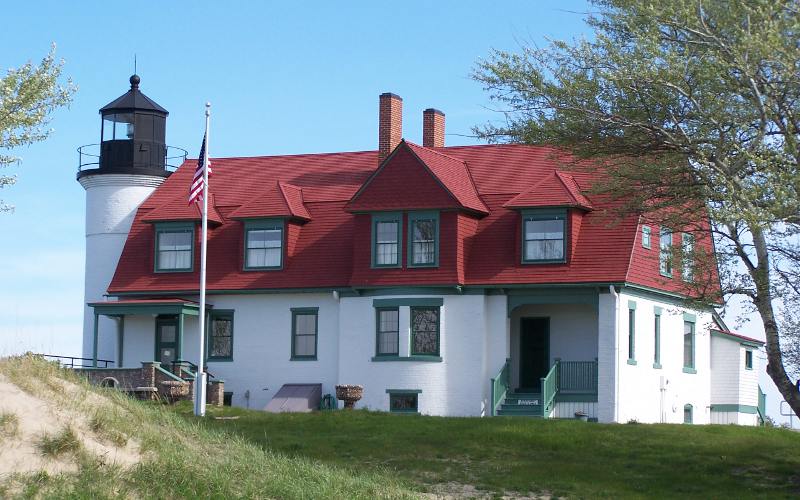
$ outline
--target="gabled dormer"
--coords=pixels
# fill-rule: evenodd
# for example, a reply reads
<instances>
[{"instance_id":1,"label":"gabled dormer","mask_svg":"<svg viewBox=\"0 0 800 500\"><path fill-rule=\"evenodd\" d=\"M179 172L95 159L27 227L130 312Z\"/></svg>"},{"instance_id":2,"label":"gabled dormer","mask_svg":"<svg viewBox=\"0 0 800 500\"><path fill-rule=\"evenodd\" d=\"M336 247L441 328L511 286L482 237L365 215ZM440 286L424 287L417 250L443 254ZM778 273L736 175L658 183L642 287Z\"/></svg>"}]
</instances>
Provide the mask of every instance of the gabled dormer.
<instances>
[{"instance_id":1,"label":"gabled dormer","mask_svg":"<svg viewBox=\"0 0 800 500\"><path fill-rule=\"evenodd\" d=\"M198 225L201 221L201 210L198 203L187 204L186 198L175 198L149 211L142 217L142 221L152 224L153 245L154 255L153 269L155 273L178 272L192 272L194 269L197 244L199 236ZM223 225L223 219L216 207L215 197L211 194L208 205L208 220L210 229Z\"/></svg>"},{"instance_id":2,"label":"gabled dormer","mask_svg":"<svg viewBox=\"0 0 800 500\"><path fill-rule=\"evenodd\" d=\"M301 226L311 220L311 216L304 203L301 188L284 182L277 182L249 200L231 213L229 217L242 222L243 269L249 271L279 270L284 268L286 259L293 255Z\"/></svg>"},{"instance_id":3,"label":"gabled dormer","mask_svg":"<svg viewBox=\"0 0 800 500\"><path fill-rule=\"evenodd\" d=\"M573 177L557 170L507 202L502 206L519 212L521 241L520 262L524 264L550 264L567 263L574 252L578 239L583 218L586 213L592 210L591 202L582 194L579 186Z\"/></svg>"}]
</instances>

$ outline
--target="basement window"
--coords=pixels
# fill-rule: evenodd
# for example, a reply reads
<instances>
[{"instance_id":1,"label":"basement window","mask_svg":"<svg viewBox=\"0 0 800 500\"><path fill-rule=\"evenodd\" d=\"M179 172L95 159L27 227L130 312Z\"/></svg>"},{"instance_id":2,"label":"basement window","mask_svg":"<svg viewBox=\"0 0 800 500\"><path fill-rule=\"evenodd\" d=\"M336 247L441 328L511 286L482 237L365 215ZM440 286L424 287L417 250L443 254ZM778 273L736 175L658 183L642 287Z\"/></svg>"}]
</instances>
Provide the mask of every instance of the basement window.
<instances>
[{"instance_id":1,"label":"basement window","mask_svg":"<svg viewBox=\"0 0 800 500\"><path fill-rule=\"evenodd\" d=\"M386 391L389 395L389 411L393 413L418 413L418 406L420 390L388 389Z\"/></svg>"},{"instance_id":2,"label":"basement window","mask_svg":"<svg viewBox=\"0 0 800 500\"><path fill-rule=\"evenodd\" d=\"M161 223L156 225L156 272L185 271L192 271L193 267L194 224Z\"/></svg>"}]
</instances>

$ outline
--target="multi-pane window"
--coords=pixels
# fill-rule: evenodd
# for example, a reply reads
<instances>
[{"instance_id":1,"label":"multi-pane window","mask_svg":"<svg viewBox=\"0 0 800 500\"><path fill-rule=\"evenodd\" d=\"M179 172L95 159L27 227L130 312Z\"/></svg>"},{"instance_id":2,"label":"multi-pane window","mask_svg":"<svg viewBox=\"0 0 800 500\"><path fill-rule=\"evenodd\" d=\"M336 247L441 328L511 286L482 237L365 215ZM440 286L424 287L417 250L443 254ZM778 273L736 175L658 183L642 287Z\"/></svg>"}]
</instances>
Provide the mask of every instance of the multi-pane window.
<instances>
[{"instance_id":1,"label":"multi-pane window","mask_svg":"<svg viewBox=\"0 0 800 500\"><path fill-rule=\"evenodd\" d=\"M661 342L661 315L657 313L654 317L654 366L660 366Z\"/></svg>"},{"instance_id":2,"label":"multi-pane window","mask_svg":"<svg viewBox=\"0 0 800 500\"><path fill-rule=\"evenodd\" d=\"M161 271L184 271L192 269L193 243L193 239L194 231L192 226L174 227L169 227L156 228L157 247L156 266L156 270Z\"/></svg>"},{"instance_id":3,"label":"multi-pane window","mask_svg":"<svg viewBox=\"0 0 800 500\"><path fill-rule=\"evenodd\" d=\"M410 231L410 246L409 265L414 266L431 266L436 264L437 256L437 237L438 233L437 222L437 218L432 215L418 215L412 214L409 217Z\"/></svg>"},{"instance_id":4,"label":"multi-pane window","mask_svg":"<svg viewBox=\"0 0 800 500\"><path fill-rule=\"evenodd\" d=\"M279 268L282 266L283 246L283 224L281 220L278 222L257 222L247 223L246 228L246 241L245 268L249 269L270 268Z\"/></svg>"},{"instance_id":5,"label":"multi-pane window","mask_svg":"<svg viewBox=\"0 0 800 500\"><path fill-rule=\"evenodd\" d=\"M628 329L628 360L635 360L635 342L636 318L635 314L636 312L635 308L629 308Z\"/></svg>"},{"instance_id":6,"label":"multi-pane window","mask_svg":"<svg viewBox=\"0 0 800 500\"><path fill-rule=\"evenodd\" d=\"M376 355L381 356L381 355L390 356L398 355L399 323L399 308L387 308L377 309L377 322Z\"/></svg>"},{"instance_id":7,"label":"multi-pane window","mask_svg":"<svg viewBox=\"0 0 800 500\"><path fill-rule=\"evenodd\" d=\"M749 350L745 350L745 368L751 370L752 370L753 366L753 351Z\"/></svg>"},{"instance_id":8,"label":"multi-pane window","mask_svg":"<svg viewBox=\"0 0 800 500\"><path fill-rule=\"evenodd\" d=\"M685 282L693 282L694 268L694 236L689 233L682 233L682 251L683 255L682 260L682 277Z\"/></svg>"},{"instance_id":9,"label":"multi-pane window","mask_svg":"<svg viewBox=\"0 0 800 500\"><path fill-rule=\"evenodd\" d=\"M373 253L375 266L397 266L399 263L399 252L400 218L392 220L376 220L374 224L374 246Z\"/></svg>"},{"instance_id":10,"label":"multi-pane window","mask_svg":"<svg viewBox=\"0 0 800 500\"><path fill-rule=\"evenodd\" d=\"M318 310L314 308L305 308L303 309L292 309L292 347L291 358L295 360L310 359L317 359Z\"/></svg>"},{"instance_id":11,"label":"multi-pane window","mask_svg":"<svg viewBox=\"0 0 800 500\"><path fill-rule=\"evenodd\" d=\"M695 323L688 321L684 321L683 362L684 369L685 368L693 369L695 364L695 348L694 344L695 340Z\"/></svg>"},{"instance_id":12,"label":"multi-pane window","mask_svg":"<svg viewBox=\"0 0 800 500\"><path fill-rule=\"evenodd\" d=\"M233 352L233 311L213 311L211 317L209 334L208 335L208 358L211 360L231 360Z\"/></svg>"},{"instance_id":13,"label":"multi-pane window","mask_svg":"<svg viewBox=\"0 0 800 500\"><path fill-rule=\"evenodd\" d=\"M546 216L542 215L524 215L523 220L523 262L550 261L563 261L565 257L565 216L561 215Z\"/></svg>"},{"instance_id":14,"label":"multi-pane window","mask_svg":"<svg viewBox=\"0 0 800 500\"><path fill-rule=\"evenodd\" d=\"M690 404L686 404L684 407L684 424L692 424L693 422L693 406Z\"/></svg>"},{"instance_id":15,"label":"multi-pane window","mask_svg":"<svg viewBox=\"0 0 800 500\"><path fill-rule=\"evenodd\" d=\"M439 355L439 319L440 309L437 307L411 307L411 355Z\"/></svg>"},{"instance_id":16,"label":"multi-pane window","mask_svg":"<svg viewBox=\"0 0 800 500\"><path fill-rule=\"evenodd\" d=\"M400 392L390 392L389 399L390 397L390 412L405 413L414 413L418 412L418 393Z\"/></svg>"},{"instance_id":17,"label":"multi-pane window","mask_svg":"<svg viewBox=\"0 0 800 500\"><path fill-rule=\"evenodd\" d=\"M660 272L663 276L670 277L672 276L672 232L668 229L662 228L660 232Z\"/></svg>"},{"instance_id":18,"label":"multi-pane window","mask_svg":"<svg viewBox=\"0 0 800 500\"><path fill-rule=\"evenodd\" d=\"M642 247L647 249L651 249L651 228L648 226L642 226Z\"/></svg>"}]
</instances>

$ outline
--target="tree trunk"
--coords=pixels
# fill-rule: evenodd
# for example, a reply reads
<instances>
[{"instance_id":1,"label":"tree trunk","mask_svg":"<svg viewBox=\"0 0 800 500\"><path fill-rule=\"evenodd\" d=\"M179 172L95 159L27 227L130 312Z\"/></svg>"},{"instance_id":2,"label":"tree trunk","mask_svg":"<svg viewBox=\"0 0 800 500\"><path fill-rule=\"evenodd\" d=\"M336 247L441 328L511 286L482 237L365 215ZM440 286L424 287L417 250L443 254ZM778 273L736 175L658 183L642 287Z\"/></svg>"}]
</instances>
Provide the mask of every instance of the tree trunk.
<instances>
[{"instance_id":1,"label":"tree trunk","mask_svg":"<svg viewBox=\"0 0 800 500\"><path fill-rule=\"evenodd\" d=\"M779 330L775 317L772 301L772 293L769 272L769 257L766 240L761 228L751 226L750 230L758 259L758 266L750 272L756 286L756 296L753 300L761 318L766 336L767 372L794 413L800 418L800 392L788 376L784 367L782 354L780 348Z\"/></svg>"}]
</instances>

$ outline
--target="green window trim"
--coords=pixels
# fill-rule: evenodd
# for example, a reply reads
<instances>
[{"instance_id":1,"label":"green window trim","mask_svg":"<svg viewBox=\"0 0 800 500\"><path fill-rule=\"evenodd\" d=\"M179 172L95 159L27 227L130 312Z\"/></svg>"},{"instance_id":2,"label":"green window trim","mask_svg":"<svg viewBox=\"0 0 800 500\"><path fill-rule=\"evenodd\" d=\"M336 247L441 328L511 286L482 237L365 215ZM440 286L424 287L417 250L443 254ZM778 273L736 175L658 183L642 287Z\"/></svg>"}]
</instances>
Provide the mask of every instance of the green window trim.
<instances>
[{"instance_id":1,"label":"green window trim","mask_svg":"<svg viewBox=\"0 0 800 500\"><path fill-rule=\"evenodd\" d=\"M244 221L244 241L243 270L248 271L273 270L283 270L286 251L286 235L285 220L278 218L265 218L263 219L248 219ZM250 264L248 256L250 231L255 231L258 230L280 230L280 256L278 265L269 265L259 266ZM252 248L254 250L259 248Z\"/></svg>"},{"instance_id":2,"label":"green window trim","mask_svg":"<svg viewBox=\"0 0 800 500\"><path fill-rule=\"evenodd\" d=\"M440 346L441 336L441 307L421 306L411 306L410 311L410 325L411 329L410 342L410 352L411 356L431 356L436 357L440 356L441 344ZM436 328L435 332L436 338L436 347L435 352L420 352L415 349L416 339L420 332L417 332L414 323L414 314L419 311L436 311Z\"/></svg>"},{"instance_id":3,"label":"green window trim","mask_svg":"<svg viewBox=\"0 0 800 500\"><path fill-rule=\"evenodd\" d=\"M652 246L651 241L652 231L649 225L642 225L642 247L646 249L651 249Z\"/></svg>"},{"instance_id":4,"label":"green window trim","mask_svg":"<svg viewBox=\"0 0 800 500\"><path fill-rule=\"evenodd\" d=\"M224 361L233 361L234 331L234 310L215 310L210 311L209 320L206 326L206 359L213 362ZM211 356L213 331L213 324L215 320L223 318L230 321L230 355L226 356Z\"/></svg>"},{"instance_id":5,"label":"green window trim","mask_svg":"<svg viewBox=\"0 0 800 500\"><path fill-rule=\"evenodd\" d=\"M686 404L684 407L684 424L693 424L693 406L690 404Z\"/></svg>"},{"instance_id":6,"label":"green window trim","mask_svg":"<svg viewBox=\"0 0 800 500\"><path fill-rule=\"evenodd\" d=\"M697 323L696 322L696 315L691 313L688 313L684 312L683 314L683 318L685 322Z\"/></svg>"},{"instance_id":7,"label":"green window trim","mask_svg":"<svg viewBox=\"0 0 800 500\"><path fill-rule=\"evenodd\" d=\"M628 309L628 364L636 364L635 347L636 321L636 302L629 300ZM633 361L633 363L629 362Z\"/></svg>"},{"instance_id":8,"label":"green window trim","mask_svg":"<svg viewBox=\"0 0 800 500\"><path fill-rule=\"evenodd\" d=\"M567 263L567 243L569 240L569 235L567 219L567 210L523 210L521 213L521 264L542 264ZM526 258L526 221L541 221L543 220L558 220L562 221L561 258L557 259L530 259ZM533 241L549 241L547 240L530 240Z\"/></svg>"},{"instance_id":9,"label":"green window trim","mask_svg":"<svg viewBox=\"0 0 800 500\"><path fill-rule=\"evenodd\" d=\"M394 413L417 414L419 406L419 395L423 391L419 390L393 390L387 389L386 391L389 396L389 412ZM401 398L406 398L413 402L411 407L406 408L394 408Z\"/></svg>"},{"instance_id":10,"label":"green window trim","mask_svg":"<svg viewBox=\"0 0 800 500\"><path fill-rule=\"evenodd\" d=\"M371 362L442 362L443 358L441 356L429 355L414 355L401 357L396 355L377 355L371 358Z\"/></svg>"},{"instance_id":11,"label":"green window trim","mask_svg":"<svg viewBox=\"0 0 800 500\"><path fill-rule=\"evenodd\" d=\"M660 308L656 308L654 316L654 357L653 368L661 368L661 312Z\"/></svg>"},{"instance_id":12,"label":"green window trim","mask_svg":"<svg viewBox=\"0 0 800 500\"><path fill-rule=\"evenodd\" d=\"M399 356L399 315L400 317L399 307L375 307L376 319L375 357L396 358ZM397 322L395 330L382 330L381 314L385 312L395 312L397 315ZM393 332L395 336L394 345L394 352L386 351L381 351L381 334L392 334Z\"/></svg>"},{"instance_id":13,"label":"green window trim","mask_svg":"<svg viewBox=\"0 0 800 500\"><path fill-rule=\"evenodd\" d=\"M371 268L399 268L402 264L402 238L403 214L399 212L392 212L390 213L378 213L372 214L371 229ZM396 239L397 254L396 259L396 263L388 264L377 264L377 233L378 223L394 222L397 224Z\"/></svg>"},{"instance_id":14,"label":"green window trim","mask_svg":"<svg viewBox=\"0 0 800 500\"><path fill-rule=\"evenodd\" d=\"M673 278L673 257L672 253L673 241L673 232L667 228L661 227L659 234L659 271L662 277Z\"/></svg>"},{"instance_id":15,"label":"green window trim","mask_svg":"<svg viewBox=\"0 0 800 500\"><path fill-rule=\"evenodd\" d=\"M439 297L420 297L418 298L407 298L385 299L373 299L373 307L378 308L386 308L406 306L435 307L441 307L443 304L443 298Z\"/></svg>"},{"instance_id":16,"label":"green window trim","mask_svg":"<svg viewBox=\"0 0 800 500\"><path fill-rule=\"evenodd\" d=\"M195 226L194 222L161 222L154 224L154 273L161 273L184 272L193 272L194 268L195 246ZM160 260L160 237L166 233L190 233L190 243L189 267L173 268L162 268Z\"/></svg>"},{"instance_id":17,"label":"green window trim","mask_svg":"<svg viewBox=\"0 0 800 500\"><path fill-rule=\"evenodd\" d=\"M292 323L291 330L291 361L316 361L318 352L318 341L319 333L318 329L319 323L319 307L306 307L304 308L291 308L291 319ZM298 337L297 328L297 316L309 316L313 315L315 320L314 325L314 355L300 354L296 354L296 337ZM311 335L302 335L306 337Z\"/></svg>"},{"instance_id":18,"label":"green window trim","mask_svg":"<svg viewBox=\"0 0 800 500\"><path fill-rule=\"evenodd\" d=\"M696 373L695 359L696 343L696 331L694 322L684 319L683 346L683 353L684 361L683 363L684 373ZM690 342L689 346L690 350L687 354L687 348L686 339L688 335ZM689 331L687 336L686 328L688 324ZM688 359L686 358L688 353Z\"/></svg>"},{"instance_id":19,"label":"green window trim","mask_svg":"<svg viewBox=\"0 0 800 500\"><path fill-rule=\"evenodd\" d=\"M408 215L407 255L407 267L412 268L423 267L438 267L439 263L440 220L439 212L410 212ZM416 221L432 221L434 226L433 255L433 262L427 263L414 263L415 250L414 231Z\"/></svg>"},{"instance_id":20,"label":"green window trim","mask_svg":"<svg viewBox=\"0 0 800 500\"><path fill-rule=\"evenodd\" d=\"M753 368L753 351L751 350L745 350L745 369L750 370L754 369Z\"/></svg>"}]
</instances>

